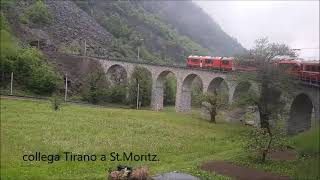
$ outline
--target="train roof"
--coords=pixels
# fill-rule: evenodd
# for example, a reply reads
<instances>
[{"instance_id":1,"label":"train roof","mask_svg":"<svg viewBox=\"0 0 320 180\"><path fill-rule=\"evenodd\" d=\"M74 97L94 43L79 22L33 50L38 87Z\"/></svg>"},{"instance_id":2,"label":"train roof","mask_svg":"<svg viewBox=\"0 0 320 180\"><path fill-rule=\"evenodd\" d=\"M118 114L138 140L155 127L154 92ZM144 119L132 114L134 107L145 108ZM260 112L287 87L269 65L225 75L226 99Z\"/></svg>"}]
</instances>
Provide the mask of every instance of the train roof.
<instances>
[{"instance_id":1,"label":"train roof","mask_svg":"<svg viewBox=\"0 0 320 180\"><path fill-rule=\"evenodd\" d=\"M313 61L301 61L301 64L308 65L320 65L320 61L315 60Z\"/></svg>"},{"instance_id":2,"label":"train roof","mask_svg":"<svg viewBox=\"0 0 320 180\"><path fill-rule=\"evenodd\" d=\"M203 56L191 55L187 57L190 58L201 58L216 59L220 59L231 60L235 58L231 57L227 57L213 56Z\"/></svg>"}]
</instances>

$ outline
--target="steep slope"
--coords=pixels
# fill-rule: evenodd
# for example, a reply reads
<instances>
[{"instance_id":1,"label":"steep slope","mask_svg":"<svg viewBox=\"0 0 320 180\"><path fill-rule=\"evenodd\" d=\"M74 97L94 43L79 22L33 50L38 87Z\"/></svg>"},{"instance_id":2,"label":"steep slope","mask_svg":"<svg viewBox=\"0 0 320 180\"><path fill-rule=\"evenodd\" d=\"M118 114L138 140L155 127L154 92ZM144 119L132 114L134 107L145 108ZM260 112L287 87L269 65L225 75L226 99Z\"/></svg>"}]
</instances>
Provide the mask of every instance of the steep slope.
<instances>
[{"instance_id":1,"label":"steep slope","mask_svg":"<svg viewBox=\"0 0 320 180\"><path fill-rule=\"evenodd\" d=\"M32 5L32 1L17 1L16 5L7 13L9 17L8 19L13 28L15 35L23 42L30 44L34 44L35 41L41 41L42 50L53 52L58 51L67 51L72 48L72 50L78 53L83 53L84 49L84 43L86 40L87 48L87 54L98 55L107 55L109 47L112 41L113 36L102 27L90 16L71 1L60 1L46 0L45 4L53 18L49 24L41 25L30 22L24 24L21 20L25 15Z\"/></svg>"},{"instance_id":2,"label":"steep slope","mask_svg":"<svg viewBox=\"0 0 320 180\"><path fill-rule=\"evenodd\" d=\"M52 22L48 24L42 25L30 22L26 23L24 19L34 1L15 1L16 3L7 15L14 33L23 43L39 46L42 50L48 54L56 53L77 54L84 54L85 44L86 44L86 55L99 55L112 57L133 58L137 58L137 51L139 46L140 52L140 56L143 60L161 63L174 64L184 64L185 58L191 54L223 56L229 56L234 54L243 52L244 48L235 40L222 31L220 27L207 15L198 7L191 2L175 1L116 1L94 0L83 1L71 0L58 1L50 0L43 0L45 5L52 17Z\"/></svg>"},{"instance_id":3,"label":"steep slope","mask_svg":"<svg viewBox=\"0 0 320 180\"><path fill-rule=\"evenodd\" d=\"M197 52L197 54L205 55L228 56L243 52L245 49L234 39L221 30L220 26L215 23L212 19L193 3L188 1L110 1L97 0L93 1L75 1L79 6L90 14L104 27L121 43L131 47L130 49L131 53L135 51L137 46L141 46L143 50L151 54L142 53L145 58L159 59L161 62L165 59L171 59L172 61L182 63L187 55ZM138 45L136 39L143 38L143 43Z\"/></svg>"},{"instance_id":4,"label":"steep slope","mask_svg":"<svg viewBox=\"0 0 320 180\"><path fill-rule=\"evenodd\" d=\"M160 17L164 21L169 24L174 28L181 34L186 36L208 49L215 54L219 56L229 56L237 53L241 53L245 50L235 39L231 37L222 30L220 26L199 7L190 1L158 1L154 2L146 1L142 1L144 8L148 11Z\"/></svg>"}]
</instances>

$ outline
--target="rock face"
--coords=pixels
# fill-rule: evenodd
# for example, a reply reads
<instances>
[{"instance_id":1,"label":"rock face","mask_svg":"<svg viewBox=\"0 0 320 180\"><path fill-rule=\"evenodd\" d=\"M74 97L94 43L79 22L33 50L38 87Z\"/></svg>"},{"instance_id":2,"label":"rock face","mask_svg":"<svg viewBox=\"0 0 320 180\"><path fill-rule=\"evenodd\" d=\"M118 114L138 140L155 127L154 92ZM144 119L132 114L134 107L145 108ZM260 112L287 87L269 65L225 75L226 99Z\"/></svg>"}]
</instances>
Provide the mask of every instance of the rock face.
<instances>
[{"instance_id":1,"label":"rock face","mask_svg":"<svg viewBox=\"0 0 320 180\"><path fill-rule=\"evenodd\" d=\"M23 42L35 46L36 42L40 41L42 45L40 47L45 53L65 50L71 47L78 50L76 51L82 54L84 53L85 42L87 47L86 54L89 55L107 55L111 45L113 36L97 23L94 18L93 18L77 6L74 2L67 0L62 1L46 0L44 2L49 11L52 16L52 21L46 25L39 25L30 23L28 24L19 23L19 18L24 15L27 9L32 3L28 1L18 1L14 11L13 11L8 18L15 34Z\"/></svg>"},{"instance_id":2,"label":"rock face","mask_svg":"<svg viewBox=\"0 0 320 180\"><path fill-rule=\"evenodd\" d=\"M85 40L88 48L87 53L89 54L106 55L111 44L112 39L112 35L109 33L102 27L90 16L71 1L60 1L48 0L44 2L53 16L53 20L52 24L48 27L44 28L50 35L54 42L57 44L65 43L66 44L76 41L79 45L84 47L84 42Z\"/></svg>"}]
</instances>

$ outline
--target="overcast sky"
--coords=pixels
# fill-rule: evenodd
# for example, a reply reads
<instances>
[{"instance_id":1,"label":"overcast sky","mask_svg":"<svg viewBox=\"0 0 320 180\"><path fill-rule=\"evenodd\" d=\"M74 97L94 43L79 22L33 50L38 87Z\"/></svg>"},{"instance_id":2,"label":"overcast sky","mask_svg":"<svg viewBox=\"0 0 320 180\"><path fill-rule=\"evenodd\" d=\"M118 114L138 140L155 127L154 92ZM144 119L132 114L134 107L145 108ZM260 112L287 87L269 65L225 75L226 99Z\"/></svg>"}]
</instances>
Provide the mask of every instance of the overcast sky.
<instances>
[{"instance_id":1,"label":"overcast sky","mask_svg":"<svg viewBox=\"0 0 320 180\"><path fill-rule=\"evenodd\" d=\"M197 1L193 1L198 5L218 23L226 33L236 38L245 48L250 49L253 45L255 39L262 37L269 37L269 40L273 42L285 43L294 48L301 48L300 57L308 59L315 58L319 59L319 1ZM316 49L309 49L311 48L318 48Z\"/></svg>"}]
</instances>

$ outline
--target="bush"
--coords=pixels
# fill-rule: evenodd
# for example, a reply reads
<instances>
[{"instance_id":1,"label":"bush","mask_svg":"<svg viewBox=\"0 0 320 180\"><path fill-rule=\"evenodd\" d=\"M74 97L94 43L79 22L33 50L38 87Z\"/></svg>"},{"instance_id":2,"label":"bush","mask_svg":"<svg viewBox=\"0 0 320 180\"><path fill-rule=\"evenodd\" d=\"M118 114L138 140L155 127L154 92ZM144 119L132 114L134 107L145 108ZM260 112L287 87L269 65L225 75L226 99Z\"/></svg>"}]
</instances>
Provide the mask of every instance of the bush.
<instances>
[{"instance_id":1,"label":"bush","mask_svg":"<svg viewBox=\"0 0 320 180\"><path fill-rule=\"evenodd\" d=\"M88 102L91 103L96 104L100 102L107 101L108 93L107 88L108 90L108 82L103 71L104 70L98 69L98 71L94 72L91 73L85 80L81 88L81 95L83 100Z\"/></svg>"},{"instance_id":2,"label":"bush","mask_svg":"<svg viewBox=\"0 0 320 180\"><path fill-rule=\"evenodd\" d=\"M14 39L9 32L1 28L0 33L1 38L0 43L0 54L1 62L0 71L4 73L11 73L13 70L14 65L15 61L18 51L18 46Z\"/></svg>"},{"instance_id":3,"label":"bush","mask_svg":"<svg viewBox=\"0 0 320 180\"><path fill-rule=\"evenodd\" d=\"M175 104L176 92L176 79L174 75L169 74L166 78L165 82L164 83L164 105L173 105Z\"/></svg>"},{"instance_id":4,"label":"bush","mask_svg":"<svg viewBox=\"0 0 320 180\"><path fill-rule=\"evenodd\" d=\"M29 88L30 89L37 93L44 94L49 94L56 90L58 88L59 82L62 82L62 80L57 74L54 70L52 66L44 64L41 64L41 65L37 67L32 70L33 73L31 75L27 85Z\"/></svg>"},{"instance_id":5,"label":"bush","mask_svg":"<svg viewBox=\"0 0 320 180\"><path fill-rule=\"evenodd\" d=\"M55 95L50 98L49 99L50 103L51 101L51 106L54 111L56 111L60 109L62 105L63 101L61 98L61 97Z\"/></svg>"},{"instance_id":6,"label":"bush","mask_svg":"<svg viewBox=\"0 0 320 180\"><path fill-rule=\"evenodd\" d=\"M288 142L285 136L283 129L274 127L271 131L272 134L271 137L266 128L252 128L248 133L246 138L247 140L246 144L244 148L249 154L249 156L251 156L261 162L264 162L267 155L271 150L285 149L287 146L287 142Z\"/></svg>"},{"instance_id":7,"label":"bush","mask_svg":"<svg viewBox=\"0 0 320 180\"><path fill-rule=\"evenodd\" d=\"M126 101L126 91L127 93L126 85L122 84L116 84L109 88L108 98L108 102L115 103L125 103Z\"/></svg>"},{"instance_id":8,"label":"bush","mask_svg":"<svg viewBox=\"0 0 320 180\"><path fill-rule=\"evenodd\" d=\"M58 48L58 52L60 52L66 54L74 54L79 55L81 54L81 50L82 48L79 42L75 41L74 41L69 44L61 44ZM84 47L83 48L84 50Z\"/></svg>"},{"instance_id":9,"label":"bush","mask_svg":"<svg viewBox=\"0 0 320 180\"><path fill-rule=\"evenodd\" d=\"M320 129L318 128L313 128L308 131L301 133L293 137L292 138L293 144L294 146L301 154L306 155L308 154L309 155L319 154L320 152L320 138L319 133L320 135Z\"/></svg>"},{"instance_id":10,"label":"bush","mask_svg":"<svg viewBox=\"0 0 320 180\"><path fill-rule=\"evenodd\" d=\"M51 23L52 19L52 17L44 3L40 0L37 0L28 10L25 15L27 16L30 21L36 24L44 25L49 24Z\"/></svg>"},{"instance_id":11,"label":"bush","mask_svg":"<svg viewBox=\"0 0 320 180\"><path fill-rule=\"evenodd\" d=\"M34 48L23 48L19 47L14 37L5 29L1 29L1 39L0 43L1 47L1 65L0 70L5 76L14 72L14 79L17 83L17 84L25 87L33 92L43 94L49 94L58 88L61 78L56 71L52 66L43 62L43 57L42 53L38 50Z\"/></svg>"},{"instance_id":12,"label":"bush","mask_svg":"<svg viewBox=\"0 0 320 180\"><path fill-rule=\"evenodd\" d=\"M139 101L141 102L141 106L149 106L150 104L151 98L150 100L151 94L151 89L152 84L151 75L149 71L144 68L140 67L136 67L134 71L131 78L129 86L129 104L133 104L132 105L136 104L137 90L137 83L139 83Z\"/></svg>"}]
</instances>

